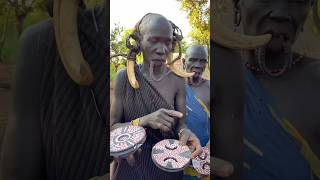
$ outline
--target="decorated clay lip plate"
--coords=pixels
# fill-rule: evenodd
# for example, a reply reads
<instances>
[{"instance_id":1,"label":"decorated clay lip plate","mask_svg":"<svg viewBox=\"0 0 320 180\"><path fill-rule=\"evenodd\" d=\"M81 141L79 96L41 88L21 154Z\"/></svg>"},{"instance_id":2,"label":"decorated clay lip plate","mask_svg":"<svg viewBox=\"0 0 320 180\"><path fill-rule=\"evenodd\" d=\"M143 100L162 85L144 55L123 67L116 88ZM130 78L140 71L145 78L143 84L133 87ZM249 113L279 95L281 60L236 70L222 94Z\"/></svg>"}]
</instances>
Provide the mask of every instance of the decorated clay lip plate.
<instances>
[{"instance_id":1,"label":"decorated clay lip plate","mask_svg":"<svg viewBox=\"0 0 320 180\"><path fill-rule=\"evenodd\" d=\"M129 126L123 126L113 130L110 133L110 155L114 157L126 157L130 154L134 153L143 144L146 139L146 133L144 128L139 126L127 125Z\"/></svg>"},{"instance_id":2,"label":"decorated clay lip plate","mask_svg":"<svg viewBox=\"0 0 320 180\"><path fill-rule=\"evenodd\" d=\"M195 158L192 160L192 164L195 170L201 174L206 175L210 175L210 150L206 147L202 148L203 152Z\"/></svg>"},{"instance_id":3,"label":"decorated clay lip plate","mask_svg":"<svg viewBox=\"0 0 320 180\"><path fill-rule=\"evenodd\" d=\"M174 139L166 139L159 142L153 146L152 153L152 159L156 166L165 171L170 172L177 172L183 170L189 163L191 159L191 152L188 147L189 146L183 146L179 145L179 141Z\"/></svg>"}]
</instances>

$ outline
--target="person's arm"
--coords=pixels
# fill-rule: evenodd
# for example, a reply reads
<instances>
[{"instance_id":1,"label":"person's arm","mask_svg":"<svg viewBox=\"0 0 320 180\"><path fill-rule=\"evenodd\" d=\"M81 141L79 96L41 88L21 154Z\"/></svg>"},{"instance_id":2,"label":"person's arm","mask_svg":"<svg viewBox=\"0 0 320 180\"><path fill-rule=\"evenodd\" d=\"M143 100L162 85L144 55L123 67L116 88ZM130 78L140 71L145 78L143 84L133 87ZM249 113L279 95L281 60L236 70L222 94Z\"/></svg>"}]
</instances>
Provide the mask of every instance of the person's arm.
<instances>
[{"instance_id":1,"label":"person's arm","mask_svg":"<svg viewBox=\"0 0 320 180\"><path fill-rule=\"evenodd\" d=\"M234 166L234 173L228 179L241 179L241 174L243 163L243 139L244 93L244 85L243 66L241 60L240 54L234 51L222 47L214 44L212 46L213 51L211 56L213 60L212 63L213 70L212 74L213 80L213 104L213 124L213 156L229 161Z\"/></svg>"},{"instance_id":2,"label":"person's arm","mask_svg":"<svg viewBox=\"0 0 320 180\"><path fill-rule=\"evenodd\" d=\"M114 95L112 98L112 101L110 109L110 129L112 130L122 126L129 125L131 125L131 122L124 123L122 122L121 121L124 115L123 112L123 95L125 92L125 86L124 86L126 79L126 69L119 71L119 73L117 74L115 82ZM181 115L181 113L171 110L164 109L160 109L156 111L141 117L139 117L140 121L138 125L144 127L149 127L155 129L161 129L165 131L167 131L171 130L174 119L173 117L183 116ZM135 163L135 157L133 153L126 158L128 163L133 166Z\"/></svg>"},{"instance_id":3,"label":"person's arm","mask_svg":"<svg viewBox=\"0 0 320 180\"><path fill-rule=\"evenodd\" d=\"M153 129L160 129L164 131L169 131L172 129L174 122L174 118L177 117L179 118L182 117L182 113L173 110L163 109L163 108L156 111L138 118L139 120L139 126L145 127L149 127ZM110 119L110 125L111 129L115 129L121 126L128 125L132 124L130 123L132 122L122 123L121 124L121 120L123 117L123 110L122 97L125 92L123 84L125 83L126 77L126 71L125 69L120 71L117 75L115 84L114 95L113 100L111 104Z\"/></svg>"},{"instance_id":4,"label":"person's arm","mask_svg":"<svg viewBox=\"0 0 320 180\"><path fill-rule=\"evenodd\" d=\"M176 128L177 135L182 129L187 128L185 121L186 111L186 86L185 81L183 78L177 77L178 79L176 80L178 88L178 90L175 99L174 103L175 101L174 107L175 105L175 110L180 112L184 115L182 117L178 119L177 128L177 130Z\"/></svg>"},{"instance_id":5,"label":"person's arm","mask_svg":"<svg viewBox=\"0 0 320 180\"><path fill-rule=\"evenodd\" d=\"M52 37L53 35L51 22L47 21L30 28L21 35L19 60L16 66L16 82L14 87L15 95L14 97L15 101L14 115L9 119L7 128L6 129L1 158L1 168L0 179L7 180L18 179L16 180L25 179L45 179L45 161L43 151L42 137L40 123L40 86L42 71L42 66L45 60L45 55L48 49L49 42L47 37Z\"/></svg>"},{"instance_id":6,"label":"person's arm","mask_svg":"<svg viewBox=\"0 0 320 180\"><path fill-rule=\"evenodd\" d=\"M175 106L176 110L184 114L183 115L183 116L178 119L178 125L177 123L176 133L178 133L180 144L184 145L188 145L190 149L192 152L192 158L194 158L199 155L202 151L200 141L196 135L188 128L185 122L186 110L186 85L184 79L180 78L176 81L178 86L178 91L175 100Z\"/></svg>"},{"instance_id":7,"label":"person's arm","mask_svg":"<svg viewBox=\"0 0 320 180\"><path fill-rule=\"evenodd\" d=\"M115 84L113 96L111 96L112 101L110 107L110 130L112 130L124 125L128 125L132 123L121 123L121 121L123 117L123 106L122 99L123 95L122 95L125 91L124 92L125 75L126 71L124 70L122 70L117 73L115 81Z\"/></svg>"}]
</instances>

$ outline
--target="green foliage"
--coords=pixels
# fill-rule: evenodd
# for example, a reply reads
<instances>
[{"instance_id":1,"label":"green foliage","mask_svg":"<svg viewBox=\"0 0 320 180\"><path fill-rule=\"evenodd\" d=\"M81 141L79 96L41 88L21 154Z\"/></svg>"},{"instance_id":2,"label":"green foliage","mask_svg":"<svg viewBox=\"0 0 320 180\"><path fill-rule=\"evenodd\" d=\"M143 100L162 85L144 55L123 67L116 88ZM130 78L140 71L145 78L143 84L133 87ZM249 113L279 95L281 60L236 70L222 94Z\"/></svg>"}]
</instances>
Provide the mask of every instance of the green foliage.
<instances>
[{"instance_id":1,"label":"green foliage","mask_svg":"<svg viewBox=\"0 0 320 180\"><path fill-rule=\"evenodd\" d=\"M7 35L9 31L10 33L9 25L12 24L13 20L14 17L12 12L7 1L0 1L0 63L2 62L6 62L7 59L6 58L4 54L8 54L8 53L4 48L8 39Z\"/></svg>"},{"instance_id":2,"label":"green foliage","mask_svg":"<svg viewBox=\"0 0 320 180\"><path fill-rule=\"evenodd\" d=\"M189 22L192 28L192 30L189 35L192 38L193 44L207 45L205 46L209 47L209 43L210 33L209 26L210 12L210 8L208 0L196 0L198 1L190 0L177 0L181 5L181 9L187 12Z\"/></svg>"},{"instance_id":3,"label":"green foliage","mask_svg":"<svg viewBox=\"0 0 320 180\"><path fill-rule=\"evenodd\" d=\"M87 8L92 8L96 6L96 5L103 4L104 1L105 3L105 0L85 0L85 1Z\"/></svg>"},{"instance_id":4,"label":"green foliage","mask_svg":"<svg viewBox=\"0 0 320 180\"><path fill-rule=\"evenodd\" d=\"M21 32L30 26L35 24L49 17L47 13L46 4L48 0L0 0L0 63L6 63L8 64L15 63L17 56L19 42L20 30ZM104 2L104 0L84 0L88 8L91 8L95 6Z\"/></svg>"},{"instance_id":5,"label":"green foliage","mask_svg":"<svg viewBox=\"0 0 320 180\"><path fill-rule=\"evenodd\" d=\"M183 39L180 44L181 44L181 52L184 53L185 53L187 48L190 46L185 39ZM175 49L176 54L177 53L179 52L179 48L177 46Z\"/></svg>"},{"instance_id":6,"label":"green foliage","mask_svg":"<svg viewBox=\"0 0 320 180\"><path fill-rule=\"evenodd\" d=\"M41 0L27 0L23 1L13 0L3 0L0 4L0 62L5 63L12 63L16 62L19 37L22 31L29 26L47 17L47 15L45 12L45 1Z\"/></svg>"},{"instance_id":7,"label":"green foliage","mask_svg":"<svg viewBox=\"0 0 320 180\"><path fill-rule=\"evenodd\" d=\"M110 77L112 81L115 76L115 75L118 71L126 66L126 58L124 57L128 52L128 50L126 46L126 38L132 33L133 29L124 29L118 22L112 30L111 28L110 35L110 54L112 58L110 60ZM139 58L137 58L137 61L139 61ZM117 55L122 55L120 56L115 56Z\"/></svg>"},{"instance_id":8,"label":"green foliage","mask_svg":"<svg viewBox=\"0 0 320 180\"><path fill-rule=\"evenodd\" d=\"M315 19L314 20L315 23L314 30L319 36L320 34L320 23L319 25L320 21L320 4L319 0L317 0L318 2L314 5L317 5L317 11L312 11L312 13L317 13L317 18Z\"/></svg>"}]
</instances>

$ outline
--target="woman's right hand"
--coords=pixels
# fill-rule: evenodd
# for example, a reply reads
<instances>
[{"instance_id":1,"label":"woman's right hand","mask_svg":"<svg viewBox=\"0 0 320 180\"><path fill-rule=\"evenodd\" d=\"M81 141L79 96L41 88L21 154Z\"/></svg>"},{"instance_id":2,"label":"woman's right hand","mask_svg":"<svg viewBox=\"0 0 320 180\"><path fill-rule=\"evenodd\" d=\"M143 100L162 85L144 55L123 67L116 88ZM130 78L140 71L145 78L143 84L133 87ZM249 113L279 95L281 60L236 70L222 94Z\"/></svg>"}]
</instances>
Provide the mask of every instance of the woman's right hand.
<instances>
[{"instance_id":1,"label":"woman's right hand","mask_svg":"<svg viewBox=\"0 0 320 180\"><path fill-rule=\"evenodd\" d=\"M180 112L174 110L170 110L162 108L154 112L140 118L140 122L139 125L145 127L150 127L154 129L158 129L162 130L166 132L170 131L175 126L176 122L176 118L182 118L183 116L184 115Z\"/></svg>"},{"instance_id":2,"label":"woman's right hand","mask_svg":"<svg viewBox=\"0 0 320 180\"><path fill-rule=\"evenodd\" d=\"M232 164L231 163L221 159L211 156L210 158L211 164L211 168L213 172L214 176L223 177L223 178L228 177L232 175L234 171L234 168Z\"/></svg>"}]
</instances>

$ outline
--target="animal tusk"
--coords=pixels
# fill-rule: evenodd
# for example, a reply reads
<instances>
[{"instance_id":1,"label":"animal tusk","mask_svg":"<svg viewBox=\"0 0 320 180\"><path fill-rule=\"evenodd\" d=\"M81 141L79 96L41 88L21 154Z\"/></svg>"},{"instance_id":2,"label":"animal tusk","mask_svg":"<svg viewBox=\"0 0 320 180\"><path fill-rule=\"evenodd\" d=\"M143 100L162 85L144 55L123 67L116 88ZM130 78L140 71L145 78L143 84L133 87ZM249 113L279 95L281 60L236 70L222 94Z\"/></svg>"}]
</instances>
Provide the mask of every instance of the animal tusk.
<instances>
[{"instance_id":1,"label":"animal tusk","mask_svg":"<svg viewBox=\"0 0 320 180\"><path fill-rule=\"evenodd\" d=\"M175 66L175 63L172 63L173 55L172 51L171 53L169 53L167 61L167 64L169 64L169 68L172 72L181 77L188 78L188 77L192 77L194 74L194 72L190 73L183 71L182 71Z\"/></svg>"},{"instance_id":2,"label":"animal tusk","mask_svg":"<svg viewBox=\"0 0 320 180\"><path fill-rule=\"evenodd\" d=\"M54 0L53 19L55 35L57 47L62 61L65 68L68 74L72 80L81 85L92 85L94 78L91 69L88 63L84 59L81 49L78 36L78 26L77 22L78 16L78 6L79 0Z\"/></svg>"},{"instance_id":3,"label":"animal tusk","mask_svg":"<svg viewBox=\"0 0 320 180\"><path fill-rule=\"evenodd\" d=\"M127 74L130 85L135 89L138 89L139 88L139 84L137 80L136 79L134 68L135 64L135 61L130 59L128 59L127 62Z\"/></svg>"},{"instance_id":4,"label":"animal tusk","mask_svg":"<svg viewBox=\"0 0 320 180\"><path fill-rule=\"evenodd\" d=\"M217 8L215 8L215 3L213 3L212 13L213 15L211 26L212 27L210 35L214 42L222 46L233 49L242 49L246 50L255 49L266 45L271 39L271 35L269 34L262 35L256 36L250 36L234 32L227 28L220 22L220 18L218 17L217 16L217 11L216 13Z\"/></svg>"}]
</instances>

